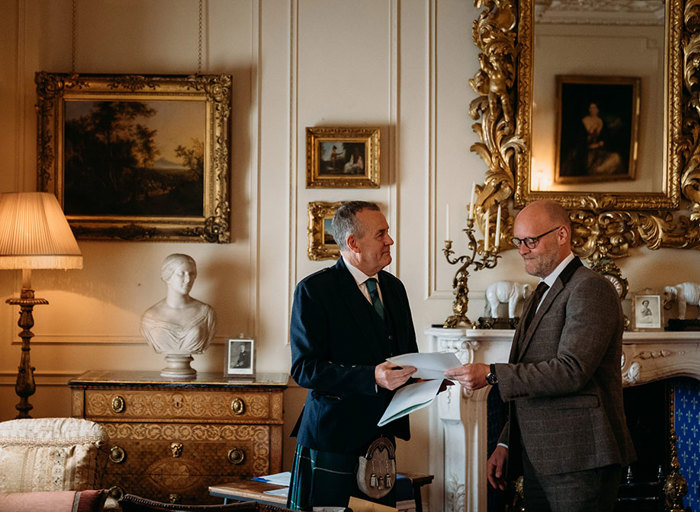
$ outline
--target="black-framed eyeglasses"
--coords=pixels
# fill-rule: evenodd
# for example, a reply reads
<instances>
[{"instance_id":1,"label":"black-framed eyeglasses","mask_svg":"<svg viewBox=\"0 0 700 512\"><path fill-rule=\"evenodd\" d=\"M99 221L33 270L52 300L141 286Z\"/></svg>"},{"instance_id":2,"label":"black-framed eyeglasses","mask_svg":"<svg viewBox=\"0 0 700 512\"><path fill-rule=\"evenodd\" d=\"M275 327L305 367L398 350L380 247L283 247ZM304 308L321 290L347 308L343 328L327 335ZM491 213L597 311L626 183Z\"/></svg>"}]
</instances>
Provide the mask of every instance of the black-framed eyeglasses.
<instances>
[{"instance_id":1,"label":"black-framed eyeglasses","mask_svg":"<svg viewBox=\"0 0 700 512\"><path fill-rule=\"evenodd\" d=\"M561 228L561 226L558 226L544 233L537 236L531 237L520 238L516 237L511 238L511 241L516 248L519 248L521 244L525 244L528 249L535 249L537 246L541 238Z\"/></svg>"}]
</instances>

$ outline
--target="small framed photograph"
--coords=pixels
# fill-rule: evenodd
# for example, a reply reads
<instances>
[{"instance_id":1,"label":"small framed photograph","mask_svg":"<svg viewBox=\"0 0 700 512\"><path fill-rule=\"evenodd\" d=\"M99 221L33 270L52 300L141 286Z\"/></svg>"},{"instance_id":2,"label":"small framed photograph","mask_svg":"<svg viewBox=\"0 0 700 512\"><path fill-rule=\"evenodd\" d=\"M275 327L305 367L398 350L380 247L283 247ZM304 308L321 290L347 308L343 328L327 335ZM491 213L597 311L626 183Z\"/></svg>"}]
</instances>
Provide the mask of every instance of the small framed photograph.
<instances>
[{"instance_id":1,"label":"small framed photograph","mask_svg":"<svg viewBox=\"0 0 700 512\"><path fill-rule=\"evenodd\" d=\"M229 339L227 342L225 375L254 375L254 339L247 339L239 338L237 339Z\"/></svg>"},{"instance_id":2,"label":"small framed photograph","mask_svg":"<svg viewBox=\"0 0 700 512\"><path fill-rule=\"evenodd\" d=\"M557 125L555 175L555 183L576 183L635 180L636 172L640 109L640 77L557 75Z\"/></svg>"},{"instance_id":3,"label":"small framed photograph","mask_svg":"<svg viewBox=\"0 0 700 512\"><path fill-rule=\"evenodd\" d=\"M632 315L634 319L634 324L635 330L641 331L646 330L661 330L663 327L663 314L662 299L661 295L650 290L645 290L632 295Z\"/></svg>"},{"instance_id":4,"label":"small framed photograph","mask_svg":"<svg viewBox=\"0 0 700 512\"><path fill-rule=\"evenodd\" d=\"M308 203L308 213L309 221L307 230L308 234L308 257L312 260L321 260L338 258L340 255L340 251L333 237L331 228L332 224L332 220L336 211L343 202L327 202L317 201Z\"/></svg>"},{"instance_id":5,"label":"small framed photograph","mask_svg":"<svg viewBox=\"0 0 700 512\"><path fill-rule=\"evenodd\" d=\"M380 128L307 127L306 133L307 175L307 188L379 188L380 184Z\"/></svg>"}]
</instances>

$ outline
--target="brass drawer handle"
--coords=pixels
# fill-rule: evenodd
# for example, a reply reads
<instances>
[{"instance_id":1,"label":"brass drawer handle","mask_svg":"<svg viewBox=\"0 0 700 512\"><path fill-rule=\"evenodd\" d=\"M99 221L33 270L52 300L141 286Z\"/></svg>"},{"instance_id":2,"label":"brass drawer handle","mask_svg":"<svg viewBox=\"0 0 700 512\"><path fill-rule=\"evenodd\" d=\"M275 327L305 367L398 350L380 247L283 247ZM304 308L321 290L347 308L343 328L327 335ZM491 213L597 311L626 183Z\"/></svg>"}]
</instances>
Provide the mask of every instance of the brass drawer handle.
<instances>
[{"instance_id":1,"label":"brass drawer handle","mask_svg":"<svg viewBox=\"0 0 700 512\"><path fill-rule=\"evenodd\" d=\"M116 445L111 447L109 457L110 461L117 464L121 464L125 460L126 456L126 451Z\"/></svg>"},{"instance_id":2,"label":"brass drawer handle","mask_svg":"<svg viewBox=\"0 0 700 512\"><path fill-rule=\"evenodd\" d=\"M112 498L117 501L121 500L121 499L124 495L125 494L123 488L119 486L113 486L108 489L107 494Z\"/></svg>"},{"instance_id":3,"label":"brass drawer handle","mask_svg":"<svg viewBox=\"0 0 700 512\"><path fill-rule=\"evenodd\" d=\"M177 504L181 503L182 499L182 495L181 494L173 493L169 493L168 496L168 500L170 504Z\"/></svg>"},{"instance_id":4,"label":"brass drawer handle","mask_svg":"<svg viewBox=\"0 0 700 512\"><path fill-rule=\"evenodd\" d=\"M120 413L124 412L125 408L125 402L124 398L118 395L112 398L111 403L112 410L116 413Z\"/></svg>"},{"instance_id":5,"label":"brass drawer handle","mask_svg":"<svg viewBox=\"0 0 700 512\"><path fill-rule=\"evenodd\" d=\"M228 458L229 462L235 465L239 465L243 463L245 459L245 453L242 449L236 448L232 448L228 453Z\"/></svg>"},{"instance_id":6,"label":"brass drawer handle","mask_svg":"<svg viewBox=\"0 0 700 512\"><path fill-rule=\"evenodd\" d=\"M183 444L178 442L174 442L170 444L170 448L171 452L173 458L179 458L182 454L183 448Z\"/></svg>"},{"instance_id":7,"label":"brass drawer handle","mask_svg":"<svg viewBox=\"0 0 700 512\"><path fill-rule=\"evenodd\" d=\"M237 397L232 400L231 405L232 412L236 415L240 415L244 413L245 411L245 404L243 400L243 399Z\"/></svg>"}]
</instances>

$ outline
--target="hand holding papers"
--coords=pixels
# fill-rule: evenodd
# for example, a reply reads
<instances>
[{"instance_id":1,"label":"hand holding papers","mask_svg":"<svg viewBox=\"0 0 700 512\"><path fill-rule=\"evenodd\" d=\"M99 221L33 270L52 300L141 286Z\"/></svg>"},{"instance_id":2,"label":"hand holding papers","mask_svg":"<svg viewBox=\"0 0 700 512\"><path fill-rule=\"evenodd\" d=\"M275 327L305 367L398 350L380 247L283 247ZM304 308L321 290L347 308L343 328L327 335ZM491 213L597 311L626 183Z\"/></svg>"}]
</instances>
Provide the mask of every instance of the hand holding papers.
<instances>
[{"instance_id":1,"label":"hand holding papers","mask_svg":"<svg viewBox=\"0 0 700 512\"><path fill-rule=\"evenodd\" d=\"M427 380L411 384L398 390L377 425L382 426L392 421L431 404L439 392L444 378L443 373L447 370L462 365L454 353L450 352L434 353L411 353L389 358L388 361L400 366L415 366L417 370L413 377Z\"/></svg>"}]
</instances>

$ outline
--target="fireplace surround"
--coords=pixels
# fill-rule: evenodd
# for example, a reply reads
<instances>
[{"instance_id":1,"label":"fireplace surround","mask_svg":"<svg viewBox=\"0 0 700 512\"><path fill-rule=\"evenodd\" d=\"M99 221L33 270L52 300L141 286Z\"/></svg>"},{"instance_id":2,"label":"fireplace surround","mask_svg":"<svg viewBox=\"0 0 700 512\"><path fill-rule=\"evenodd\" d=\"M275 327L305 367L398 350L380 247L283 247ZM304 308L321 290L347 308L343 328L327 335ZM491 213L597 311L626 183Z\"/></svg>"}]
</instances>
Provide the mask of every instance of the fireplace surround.
<instances>
[{"instance_id":1,"label":"fireplace surround","mask_svg":"<svg viewBox=\"0 0 700 512\"><path fill-rule=\"evenodd\" d=\"M452 386L438 396L437 406L432 408L430 426L430 473L436 476L430 497L431 510L450 512L481 512L487 510L487 482L486 478L487 440L487 398L490 387L470 392L458 386ZM665 379L684 376L700 380L700 332L659 332L625 332L623 338L622 375L623 387L636 386ZM495 330L430 328L426 330L430 351L454 351L462 363L481 362L507 362L514 330Z\"/></svg>"}]
</instances>

